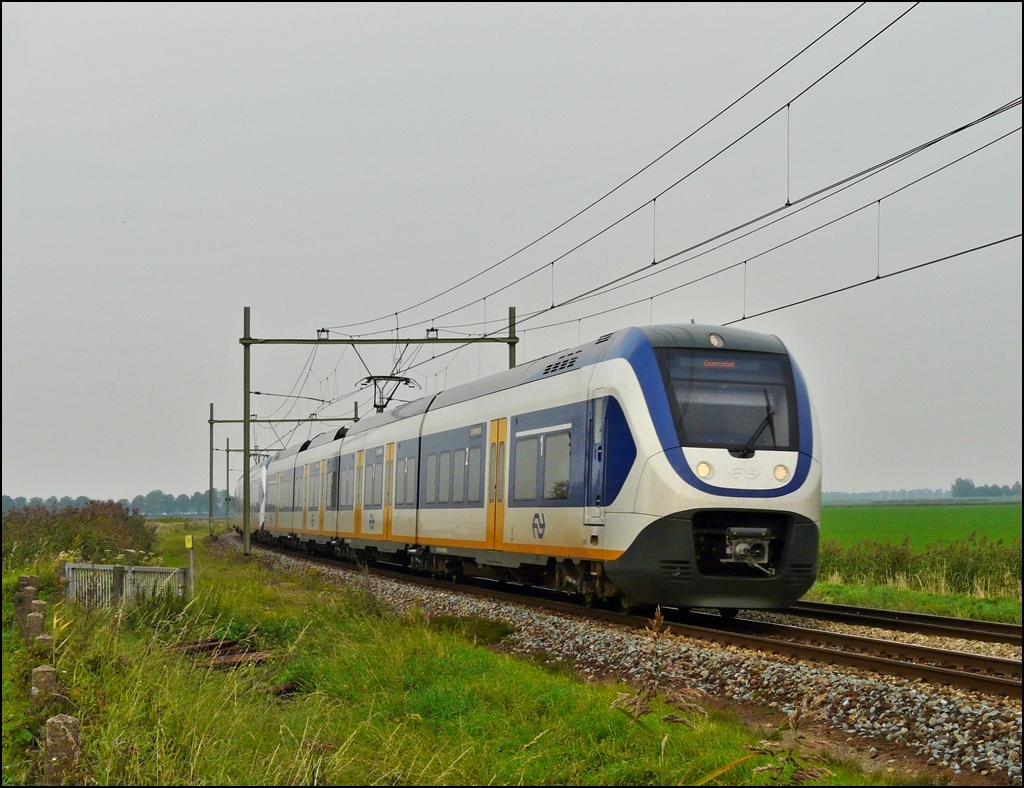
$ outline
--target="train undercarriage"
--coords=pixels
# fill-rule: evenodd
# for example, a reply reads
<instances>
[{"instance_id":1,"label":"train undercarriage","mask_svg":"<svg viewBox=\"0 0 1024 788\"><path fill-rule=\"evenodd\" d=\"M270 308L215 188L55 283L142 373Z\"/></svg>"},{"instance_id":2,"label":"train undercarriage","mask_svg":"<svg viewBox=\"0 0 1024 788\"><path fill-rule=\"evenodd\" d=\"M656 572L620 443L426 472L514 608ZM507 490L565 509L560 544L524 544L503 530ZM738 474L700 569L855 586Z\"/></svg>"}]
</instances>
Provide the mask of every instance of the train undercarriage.
<instances>
[{"instance_id":1,"label":"train undercarriage","mask_svg":"<svg viewBox=\"0 0 1024 788\"><path fill-rule=\"evenodd\" d=\"M494 551L461 549L323 537L312 539L295 534L274 534L262 528L254 534L255 540L309 553L337 558L357 565L380 564L450 579L475 578L552 591L580 598L585 604L625 609L642 605L714 608L730 613L740 608L786 608L799 599L813 583L817 575L818 524L788 513L743 513L720 511L682 512L658 520L642 530L628 550L615 562L516 554Z\"/></svg>"}]
</instances>

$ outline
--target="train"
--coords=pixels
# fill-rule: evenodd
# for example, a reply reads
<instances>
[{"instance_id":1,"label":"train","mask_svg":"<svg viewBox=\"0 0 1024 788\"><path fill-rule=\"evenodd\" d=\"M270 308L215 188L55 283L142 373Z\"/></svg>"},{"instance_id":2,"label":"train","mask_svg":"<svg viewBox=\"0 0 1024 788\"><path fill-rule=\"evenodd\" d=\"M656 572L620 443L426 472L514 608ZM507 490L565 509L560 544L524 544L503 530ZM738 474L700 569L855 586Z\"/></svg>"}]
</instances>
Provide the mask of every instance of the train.
<instances>
[{"instance_id":1,"label":"train","mask_svg":"<svg viewBox=\"0 0 1024 788\"><path fill-rule=\"evenodd\" d=\"M252 539L368 563L394 564L435 575L482 578L567 593L592 606L715 608L728 617L740 609L786 608L801 597L817 578L821 498L821 444L815 416L803 375L780 338L739 328L690 324L622 328L576 347L400 405L280 451L252 469L250 494Z\"/></svg>"}]
</instances>

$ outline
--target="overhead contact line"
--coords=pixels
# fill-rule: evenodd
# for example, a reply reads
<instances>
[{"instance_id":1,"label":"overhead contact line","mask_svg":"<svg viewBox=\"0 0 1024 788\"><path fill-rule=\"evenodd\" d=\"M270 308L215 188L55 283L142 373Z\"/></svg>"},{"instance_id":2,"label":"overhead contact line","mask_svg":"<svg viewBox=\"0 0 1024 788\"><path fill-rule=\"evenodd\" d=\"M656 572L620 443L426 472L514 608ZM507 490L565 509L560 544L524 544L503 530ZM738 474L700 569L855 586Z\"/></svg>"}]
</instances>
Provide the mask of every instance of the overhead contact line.
<instances>
[{"instance_id":1,"label":"overhead contact line","mask_svg":"<svg viewBox=\"0 0 1024 788\"><path fill-rule=\"evenodd\" d=\"M860 10L866 3L862 2L775 69L722 109L655 158L614 187L571 216L554 227L500 260L456 284L430 297L398 311L372 319L331 327L337 330L371 324L412 310L446 295L504 264L564 227L618 191L678 148L750 95ZM917 5L915 4L860 47L802 91L801 95L855 54ZM476 303L479 299L468 304Z\"/></svg>"}]
</instances>

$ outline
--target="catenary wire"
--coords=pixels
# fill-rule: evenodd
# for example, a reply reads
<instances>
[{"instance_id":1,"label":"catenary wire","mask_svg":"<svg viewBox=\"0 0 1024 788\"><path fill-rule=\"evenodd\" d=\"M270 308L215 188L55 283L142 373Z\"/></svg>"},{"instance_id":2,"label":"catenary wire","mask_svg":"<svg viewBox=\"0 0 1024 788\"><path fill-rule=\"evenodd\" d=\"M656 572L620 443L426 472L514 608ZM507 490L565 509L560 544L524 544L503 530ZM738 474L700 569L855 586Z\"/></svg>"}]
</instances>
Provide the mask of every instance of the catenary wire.
<instances>
[{"instance_id":1,"label":"catenary wire","mask_svg":"<svg viewBox=\"0 0 1024 788\"><path fill-rule=\"evenodd\" d=\"M716 251L797 214L868 179L872 175L881 172L903 161L905 156L889 161L872 173L859 175L859 180L849 181L840 189L756 228L689 257L653 270L647 266L556 304L554 308L560 308L607 294L624 287L630 286ZM812 232L834 223L862 210L946 169L1020 131L1019 126L884 195L815 228ZM810 233L803 233L763 252L747 257L748 262ZM659 264L674 259L707 243L702 243L674 253L661 260ZM524 324L546 310L538 310L532 314L524 316L519 322ZM717 240L728 233L723 233L711 240ZM657 293L652 297L657 297L664 293ZM644 272L643 276L633 277ZM630 277L631 281L622 281Z\"/></svg>"},{"instance_id":2,"label":"catenary wire","mask_svg":"<svg viewBox=\"0 0 1024 788\"><path fill-rule=\"evenodd\" d=\"M782 216L692 256L668 265L663 264L773 216L788 206L776 208L662 258L655 267L648 263L636 269L555 304L555 309L605 294L675 268L763 230L844 191L893 166L945 140L1021 105L1023 99L1019 97L967 123L858 172L792 201L791 207L799 205ZM1017 127L878 199L884 199L996 143L1021 129ZM523 324L541 315L552 311L552 307L545 307L519 317L516 322ZM561 324L602 314L598 313L533 328L537 329ZM451 329L477 326L479 322L444 327L445 332L454 333Z\"/></svg>"},{"instance_id":3,"label":"catenary wire","mask_svg":"<svg viewBox=\"0 0 1024 788\"><path fill-rule=\"evenodd\" d=\"M866 279L858 282L801 299L722 323L723 326L731 325L803 304L835 295L870 284L927 267L1002 244L1022 237L1022 233L1016 233L997 240L959 251L901 269ZM708 278L724 271L743 265L745 261L741 261L695 280L688 284ZM621 305L603 311L606 313L629 307L648 300L649 296L631 303ZM538 330L542 327L538 327L530 330Z\"/></svg>"},{"instance_id":4,"label":"catenary wire","mask_svg":"<svg viewBox=\"0 0 1024 788\"><path fill-rule=\"evenodd\" d=\"M953 253L921 263L874 277L846 286L821 293L726 322L721 325L731 325L765 315L828 297L896 276L914 271L942 262L983 250L1022 237L1020 232L994 241Z\"/></svg>"},{"instance_id":5,"label":"catenary wire","mask_svg":"<svg viewBox=\"0 0 1024 788\"><path fill-rule=\"evenodd\" d=\"M407 312L431 302L471 282L517 256L564 227L618 191L697 134L731 109L806 52L861 9L866 3L862 2L770 73L764 77L718 112L655 158L614 187L568 218L507 256L458 283L430 297L403 309L375 318L332 327L336 329L350 328L369 324Z\"/></svg>"},{"instance_id":6,"label":"catenary wire","mask_svg":"<svg viewBox=\"0 0 1024 788\"><path fill-rule=\"evenodd\" d=\"M616 220L551 260L547 261L508 283L489 292L482 296L428 319L409 323L407 327L418 326L441 319L490 298L543 271L604 234L645 208L655 200L676 187L729 150L824 80L917 7L920 3L916 2L908 8L805 87L795 95L727 145L720 149L714 154L653 197L640 204ZM349 324L338 329L361 324Z\"/></svg>"},{"instance_id":7,"label":"catenary wire","mask_svg":"<svg viewBox=\"0 0 1024 788\"><path fill-rule=\"evenodd\" d=\"M589 319L634 306L654 298L660 297L680 289L696 284L745 264L751 260L761 257L782 247L855 214L881 201L889 198L923 181L1016 133L1020 132L1023 127L1019 126L994 139L916 178L909 182L842 215L829 220L811 229L745 258L688 281L655 293L585 315L533 327L529 330L540 330L564 325L585 319ZM518 323L525 323L535 317L552 311L552 308L543 308L523 317ZM695 259L696 256L675 264L677 265ZM556 305L554 309L560 308L564 305ZM441 357L445 352L436 356ZM1007 240L1015 236L1010 236ZM668 266L663 270L668 270Z\"/></svg>"}]
</instances>

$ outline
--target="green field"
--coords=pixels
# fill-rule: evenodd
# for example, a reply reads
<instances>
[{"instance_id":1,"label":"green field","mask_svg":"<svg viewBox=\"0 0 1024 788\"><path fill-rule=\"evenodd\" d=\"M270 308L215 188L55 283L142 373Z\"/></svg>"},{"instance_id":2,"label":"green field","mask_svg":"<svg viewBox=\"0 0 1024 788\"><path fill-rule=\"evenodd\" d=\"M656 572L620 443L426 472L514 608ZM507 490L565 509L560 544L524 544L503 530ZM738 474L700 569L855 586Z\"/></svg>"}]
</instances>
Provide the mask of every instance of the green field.
<instances>
[{"instance_id":1,"label":"green field","mask_svg":"<svg viewBox=\"0 0 1024 788\"><path fill-rule=\"evenodd\" d=\"M805 598L812 600L915 611L944 615L1020 623L1021 617L1021 503L1003 504L870 505L827 507L822 511L822 539L818 580Z\"/></svg>"},{"instance_id":2,"label":"green field","mask_svg":"<svg viewBox=\"0 0 1024 788\"><path fill-rule=\"evenodd\" d=\"M916 505L877 505L825 506L822 511L821 534L823 540L832 539L845 547L867 541L900 543L909 538L911 548L916 551L936 542L947 543L968 538L974 533L977 538L986 537L991 541L1020 539L1022 534L1022 505L1018 502L1012 504Z\"/></svg>"}]
</instances>

